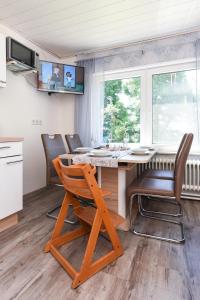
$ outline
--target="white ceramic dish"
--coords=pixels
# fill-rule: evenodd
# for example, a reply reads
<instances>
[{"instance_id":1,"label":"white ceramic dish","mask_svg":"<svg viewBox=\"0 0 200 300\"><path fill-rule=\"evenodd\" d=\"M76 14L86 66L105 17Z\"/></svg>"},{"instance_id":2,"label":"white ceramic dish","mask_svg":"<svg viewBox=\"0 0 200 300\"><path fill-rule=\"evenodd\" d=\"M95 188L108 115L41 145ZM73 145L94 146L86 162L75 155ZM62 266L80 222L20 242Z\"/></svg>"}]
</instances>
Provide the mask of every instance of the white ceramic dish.
<instances>
[{"instance_id":1,"label":"white ceramic dish","mask_svg":"<svg viewBox=\"0 0 200 300\"><path fill-rule=\"evenodd\" d=\"M140 149L144 150L148 150L153 151L155 149L149 146L141 146Z\"/></svg>"},{"instance_id":2,"label":"white ceramic dish","mask_svg":"<svg viewBox=\"0 0 200 300\"><path fill-rule=\"evenodd\" d=\"M92 149L93 148L85 147L80 147L78 148L77 148L73 151L75 152L86 153L91 151Z\"/></svg>"},{"instance_id":3,"label":"white ceramic dish","mask_svg":"<svg viewBox=\"0 0 200 300\"><path fill-rule=\"evenodd\" d=\"M132 150L131 154L134 155L148 155L149 153L149 151L145 149L136 149Z\"/></svg>"},{"instance_id":4,"label":"white ceramic dish","mask_svg":"<svg viewBox=\"0 0 200 300\"><path fill-rule=\"evenodd\" d=\"M93 150L87 155L92 156L101 157L105 157L112 156L112 153L110 151L100 150Z\"/></svg>"}]
</instances>

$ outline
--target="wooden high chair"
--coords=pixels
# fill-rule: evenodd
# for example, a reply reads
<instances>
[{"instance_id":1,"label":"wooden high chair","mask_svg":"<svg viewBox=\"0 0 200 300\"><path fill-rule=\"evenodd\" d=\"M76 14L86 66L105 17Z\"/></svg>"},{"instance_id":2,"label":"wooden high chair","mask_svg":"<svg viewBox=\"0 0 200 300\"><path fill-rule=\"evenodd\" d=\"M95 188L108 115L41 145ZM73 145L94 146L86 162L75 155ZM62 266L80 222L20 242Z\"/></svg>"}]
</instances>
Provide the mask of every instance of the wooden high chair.
<instances>
[{"instance_id":1,"label":"wooden high chair","mask_svg":"<svg viewBox=\"0 0 200 300\"><path fill-rule=\"evenodd\" d=\"M123 254L123 249L115 228L120 224L124 222L124 218L107 209L104 199L104 196L109 193L99 188L94 175L96 172L96 168L86 164L73 165L69 166L64 166L59 158L55 158L53 163L66 191L66 192L57 221L51 238L46 245L44 249L45 252L50 252L73 279L72 288L75 288L94 274L115 260ZM80 271L78 271L63 257L59 251L59 247L71 241L89 233L89 237ZM100 232L106 232L108 235L113 248L110 252L95 261L92 260ZM72 204L74 208L74 213L77 217L80 223L80 227L69 232L61 234L62 229L64 225L64 221L68 210L69 204ZM94 207L90 206L80 206L79 200L76 200L74 196L76 196L94 201Z\"/></svg>"}]
</instances>

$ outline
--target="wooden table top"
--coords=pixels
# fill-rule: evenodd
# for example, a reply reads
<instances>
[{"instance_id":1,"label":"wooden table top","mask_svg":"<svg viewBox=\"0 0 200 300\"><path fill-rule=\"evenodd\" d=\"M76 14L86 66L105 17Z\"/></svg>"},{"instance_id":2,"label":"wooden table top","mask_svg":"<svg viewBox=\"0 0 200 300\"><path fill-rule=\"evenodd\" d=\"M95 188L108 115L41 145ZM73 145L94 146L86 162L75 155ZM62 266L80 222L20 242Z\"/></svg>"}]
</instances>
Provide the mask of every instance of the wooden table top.
<instances>
[{"instance_id":1,"label":"wooden table top","mask_svg":"<svg viewBox=\"0 0 200 300\"><path fill-rule=\"evenodd\" d=\"M154 150L152 151L150 151L149 154L143 155L138 155L128 154L118 159L120 160L117 161L121 162L134 163L140 164L141 163L148 163L156 153L156 151Z\"/></svg>"}]
</instances>

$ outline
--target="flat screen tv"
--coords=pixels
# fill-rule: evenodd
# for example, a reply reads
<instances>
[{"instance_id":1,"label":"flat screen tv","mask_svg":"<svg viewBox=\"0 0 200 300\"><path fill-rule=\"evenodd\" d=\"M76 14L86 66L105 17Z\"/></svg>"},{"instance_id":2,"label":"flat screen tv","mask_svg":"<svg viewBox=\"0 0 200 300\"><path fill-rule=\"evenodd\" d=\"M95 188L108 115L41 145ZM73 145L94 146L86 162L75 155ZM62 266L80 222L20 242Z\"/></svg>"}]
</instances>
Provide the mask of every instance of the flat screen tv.
<instances>
[{"instance_id":1,"label":"flat screen tv","mask_svg":"<svg viewBox=\"0 0 200 300\"><path fill-rule=\"evenodd\" d=\"M63 93L84 94L84 68L76 66L56 63L45 61L40 61L39 65L38 78L38 90L47 92L52 93L54 92L59 93Z\"/></svg>"}]
</instances>

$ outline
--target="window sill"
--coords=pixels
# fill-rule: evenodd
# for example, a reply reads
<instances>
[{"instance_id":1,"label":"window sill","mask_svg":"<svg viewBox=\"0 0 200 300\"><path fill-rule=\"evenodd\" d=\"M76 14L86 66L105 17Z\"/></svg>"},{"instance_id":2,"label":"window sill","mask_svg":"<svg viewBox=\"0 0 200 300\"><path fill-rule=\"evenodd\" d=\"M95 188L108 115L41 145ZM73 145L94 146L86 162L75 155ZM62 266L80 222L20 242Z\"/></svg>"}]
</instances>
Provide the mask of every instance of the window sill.
<instances>
[{"instance_id":1,"label":"window sill","mask_svg":"<svg viewBox=\"0 0 200 300\"><path fill-rule=\"evenodd\" d=\"M175 155L177 153L178 149L178 147L173 145L174 146L160 145L150 144L146 145L142 144L143 145L136 143L138 144L130 143L128 144L128 148L133 149L138 148L142 146L143 147L148 146L146 147L151 147L156 150L156 153L162 155ZM200 155L200 148L197 146L190 150L190 155ZM122 143L112 143L109 145L114 146L121 146L124 144Z\"/></svg>"}]
</instances>

